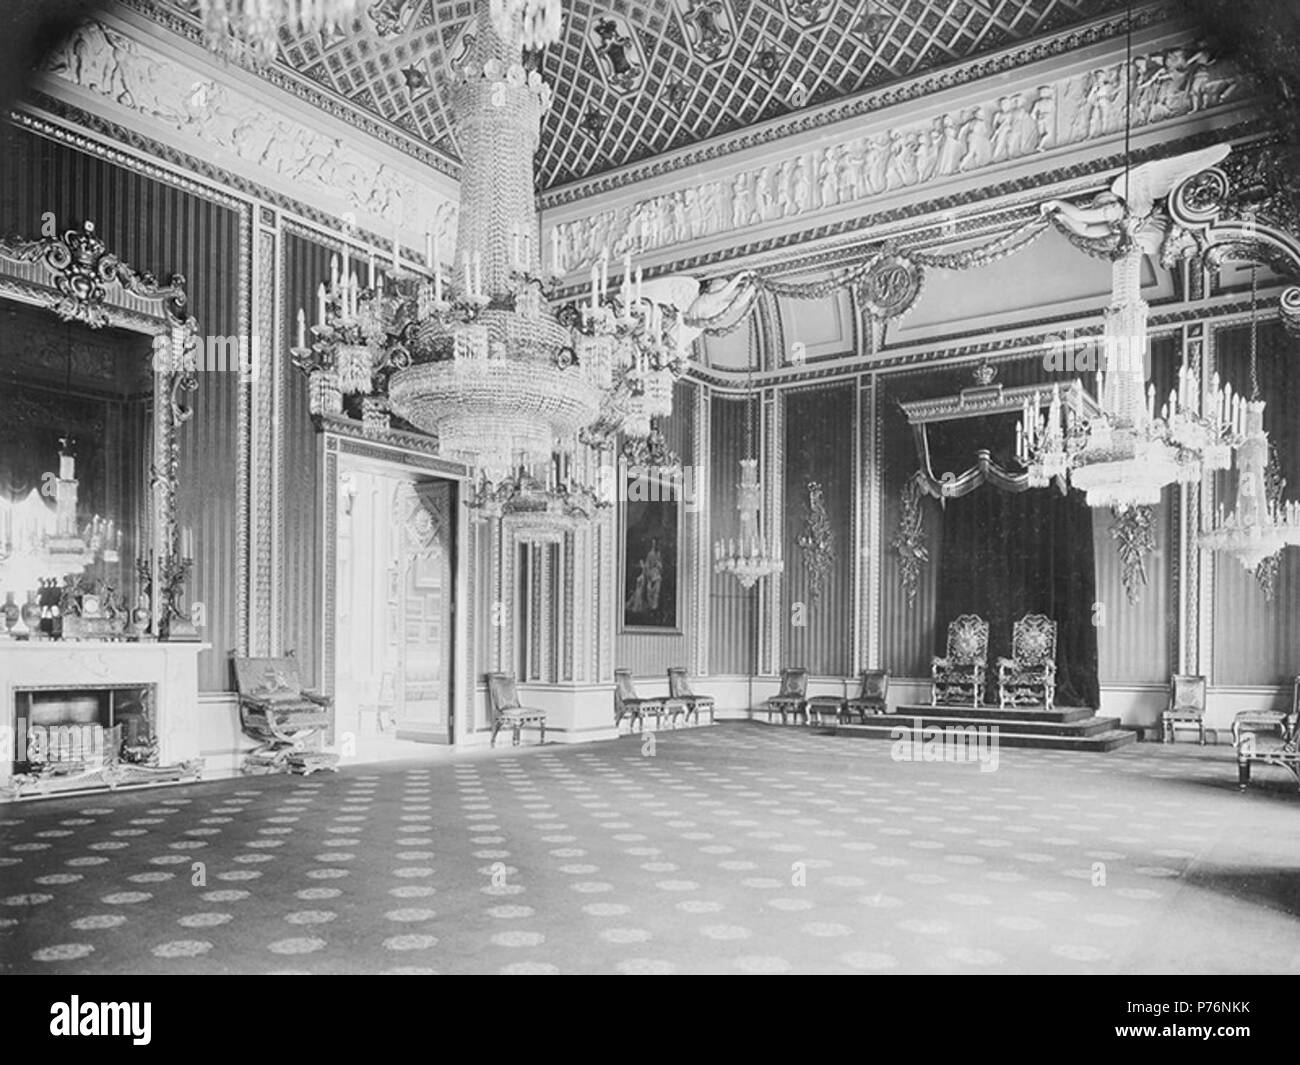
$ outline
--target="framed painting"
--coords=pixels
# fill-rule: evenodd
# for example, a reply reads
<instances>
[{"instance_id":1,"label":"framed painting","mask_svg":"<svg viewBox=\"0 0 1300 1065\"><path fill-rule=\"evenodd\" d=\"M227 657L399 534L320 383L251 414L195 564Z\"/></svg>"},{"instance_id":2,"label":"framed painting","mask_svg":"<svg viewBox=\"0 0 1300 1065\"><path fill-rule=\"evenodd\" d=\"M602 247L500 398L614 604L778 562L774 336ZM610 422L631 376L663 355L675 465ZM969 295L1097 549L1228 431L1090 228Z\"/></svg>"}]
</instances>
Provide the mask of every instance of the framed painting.
<instances>
[{"instance_id":1,"label":"framed painting","mask_svg":"<svg viewBox=\"0 0 1300 1065\"><path fill-rule=\"evenodd\" d=\"M620 506L620 585L622 589L621 631L680 634L680 603L679 570L682 542L681 501L674 485L643 477L625 479Z\"/></svg>"}]
</instances>

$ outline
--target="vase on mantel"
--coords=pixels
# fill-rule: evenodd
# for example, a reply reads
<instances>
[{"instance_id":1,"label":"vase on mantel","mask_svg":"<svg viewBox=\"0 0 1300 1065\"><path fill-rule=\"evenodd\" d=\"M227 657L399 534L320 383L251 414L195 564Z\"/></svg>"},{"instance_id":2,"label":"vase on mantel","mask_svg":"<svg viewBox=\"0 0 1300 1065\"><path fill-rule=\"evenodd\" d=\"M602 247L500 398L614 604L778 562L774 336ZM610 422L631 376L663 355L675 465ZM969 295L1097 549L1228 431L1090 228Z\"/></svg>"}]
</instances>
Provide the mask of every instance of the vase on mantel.
<instances>
[{"instance_id":1,"label":"vase on mantel","mask_svg":"<svg viewBox=\"0 0 1300 1065\"><path fill-rule=\"evenodd\" d=\"M21 611L15 600L14 592L10 591L6 593L5 603L2 609L3 623L6 634L12 636L14 629L21 617Z\"/></svg>"},{"instance_id":2,"label":"vase on mantel","mask_svg":"<svg viewBox=\"0 0 1300 1065\"><path fill-rule=\"evenodd\" d=\"M20 638L28 638L39 629L41 618L41 608L35 591L27 591L26 596L26 601L21 608L17 622L11 632L13 636Z\"/></svg>"}]
</instances>

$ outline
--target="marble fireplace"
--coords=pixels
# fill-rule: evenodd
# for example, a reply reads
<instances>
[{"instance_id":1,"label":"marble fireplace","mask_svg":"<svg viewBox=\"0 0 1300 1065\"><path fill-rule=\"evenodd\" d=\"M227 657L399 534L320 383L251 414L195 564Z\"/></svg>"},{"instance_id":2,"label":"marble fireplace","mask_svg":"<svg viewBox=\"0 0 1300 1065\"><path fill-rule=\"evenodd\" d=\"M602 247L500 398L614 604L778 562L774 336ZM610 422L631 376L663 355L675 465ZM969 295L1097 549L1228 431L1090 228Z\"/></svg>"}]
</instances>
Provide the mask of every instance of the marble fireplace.
<instances>
[{"instance_id":1,"label":"marble fireplace","mask_svg":"<svg viewBox=\"0 0 1300 1065\"><path fill-rule=\"evenodd\" d=\"M200 774L197 667L198 655L210 648L201 643L125 642L1 641L0 650L0 741L0 801L197 779Z\"/></svg>"}]
</instances>

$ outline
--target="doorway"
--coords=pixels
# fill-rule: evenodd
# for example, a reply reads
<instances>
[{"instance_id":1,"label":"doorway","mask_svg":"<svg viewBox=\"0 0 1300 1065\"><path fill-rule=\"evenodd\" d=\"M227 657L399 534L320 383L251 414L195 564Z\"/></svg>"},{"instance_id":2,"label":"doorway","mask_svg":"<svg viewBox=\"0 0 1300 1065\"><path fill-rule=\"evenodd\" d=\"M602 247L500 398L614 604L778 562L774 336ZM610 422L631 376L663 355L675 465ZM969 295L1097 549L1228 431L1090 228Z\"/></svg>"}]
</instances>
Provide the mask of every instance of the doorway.
<instances>
[{"instance_id":1,"label":"doorway","mask_svg":"<svg viewBox=\"0 0 1300 1065\"><path fill-rule=\"evenodd\" d=\"M450 745L454 742L453 635L455 551L455 482L355 456L340 456L337 504L334 688L338 732L354 734L357 760L370 761L419 756L418 744Z\"/></svg>"}]
</instances>

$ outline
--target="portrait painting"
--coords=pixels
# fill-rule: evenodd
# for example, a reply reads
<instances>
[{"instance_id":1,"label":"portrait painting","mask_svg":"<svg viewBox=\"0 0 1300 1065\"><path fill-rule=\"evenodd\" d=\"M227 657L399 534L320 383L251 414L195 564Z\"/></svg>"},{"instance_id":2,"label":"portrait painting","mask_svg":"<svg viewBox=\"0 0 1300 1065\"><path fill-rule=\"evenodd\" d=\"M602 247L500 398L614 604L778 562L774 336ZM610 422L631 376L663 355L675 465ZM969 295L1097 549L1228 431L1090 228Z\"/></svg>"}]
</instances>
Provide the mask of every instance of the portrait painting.
<instances>
[{"instance_id":1,"label":"portrait painting","mask_svg":"<svg viewBox=\"0 0 1300 1065\"><path fill-rule=\"evenodd\" d=\"M680 501L671 491L642 493L651 498L637 498L637 492L625 492L622 507L622 548L621 552L622 628L628 630L678 632L680 535L681 527Z\"/></svg>"}]
</instances>

